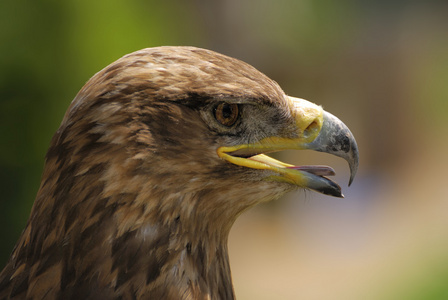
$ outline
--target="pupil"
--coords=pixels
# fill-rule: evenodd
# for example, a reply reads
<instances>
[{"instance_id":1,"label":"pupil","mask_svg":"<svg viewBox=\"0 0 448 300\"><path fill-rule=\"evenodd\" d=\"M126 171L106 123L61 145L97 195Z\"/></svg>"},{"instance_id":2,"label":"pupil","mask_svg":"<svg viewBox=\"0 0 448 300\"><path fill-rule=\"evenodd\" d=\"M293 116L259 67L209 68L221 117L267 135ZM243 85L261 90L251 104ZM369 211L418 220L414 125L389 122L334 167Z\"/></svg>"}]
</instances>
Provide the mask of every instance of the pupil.
<instances>
[{"instance_id":1,"label":"pupil","mask_svg":"<svg viewBox=\"0 0 448 300\"><path fill-rule=\"evenodd\" d=\"M230 118L232 114L232 109L230 105L226 104L224 106L223 104L222 115L225 119L226 119Z\"/></svg>"}]
</instances>

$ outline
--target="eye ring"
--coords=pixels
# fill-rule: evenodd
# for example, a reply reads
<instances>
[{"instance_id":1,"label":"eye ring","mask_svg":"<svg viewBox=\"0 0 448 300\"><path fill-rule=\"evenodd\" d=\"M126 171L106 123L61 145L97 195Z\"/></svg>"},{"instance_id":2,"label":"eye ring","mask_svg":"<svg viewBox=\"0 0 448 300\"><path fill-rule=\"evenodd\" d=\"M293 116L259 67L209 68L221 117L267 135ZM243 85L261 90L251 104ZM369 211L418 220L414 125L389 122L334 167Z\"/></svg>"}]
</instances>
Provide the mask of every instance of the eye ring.
<instances>
[{"instance_id":1,"label":"eye ring","mask_svg":"<svg viewBox=\"0 0 448 300\"><path fill-rule=\"evenodd\" d=\"M214 109L214 114L215 118L220 124L224 126L229 127L233 126L235 124L239 117L239 108L238 104L222 102L217 105Z\"/></svg>"}]
</instances>

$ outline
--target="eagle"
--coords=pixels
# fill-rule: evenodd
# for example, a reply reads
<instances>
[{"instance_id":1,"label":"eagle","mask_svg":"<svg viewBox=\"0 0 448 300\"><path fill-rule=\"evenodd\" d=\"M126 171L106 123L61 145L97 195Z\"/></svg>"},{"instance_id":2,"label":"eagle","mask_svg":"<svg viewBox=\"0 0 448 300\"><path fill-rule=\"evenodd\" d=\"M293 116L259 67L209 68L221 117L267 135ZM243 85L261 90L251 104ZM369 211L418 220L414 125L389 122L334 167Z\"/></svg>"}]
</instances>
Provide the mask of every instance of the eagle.
<instances>
[{"instance_id":1,"label":"eagle","mask_svg":"<svg viewBox=\"0 0 448 300\"><path fill-rule=\"evenodd\" d=\"M266 154L289 149L321 151L338 156L348 161L352 182L358 167L358 147L352 134L344 123L317 105L303 99L287 96L277 83L247 63L212 51L194 47L165 46L144 49L124 56L94 75L83 87L73 100L52 140L46 156L41 183L27 223L0 277L0 299L234 299L227 244L230 229L239 215L257 204L273 200L290 191L302 188L337 197L343 197L340 186L329 178L335 171L329 166L296 166L274 159Z\"/></svg>"}]
</instances>

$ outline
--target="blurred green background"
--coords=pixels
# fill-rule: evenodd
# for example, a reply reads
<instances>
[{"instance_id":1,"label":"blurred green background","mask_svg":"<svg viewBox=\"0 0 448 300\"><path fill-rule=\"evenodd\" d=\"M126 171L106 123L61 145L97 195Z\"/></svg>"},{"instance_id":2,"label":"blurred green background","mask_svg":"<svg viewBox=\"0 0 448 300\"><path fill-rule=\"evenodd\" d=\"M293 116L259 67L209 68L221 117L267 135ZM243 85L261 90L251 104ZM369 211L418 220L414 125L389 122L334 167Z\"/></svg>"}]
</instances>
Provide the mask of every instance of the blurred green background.
<instances>
[{"instance_id":1,"label":"blurred green background","mask_svg":"<svg viewBox=\"0 0 448 300\"><path fill-rule=\"evenodd\" d=\"M389 0L371 1L293 0L259 1L252 0L184 1L103 0L99 1L76 0L56 1L2 0L0 7L0 270L6 262L27 220L39 183L46 149L70 102L90 76L123 55L142 48L163 45L192 45L211 49L248 62L278 82L288 94L318 103L344 121L351 129L358 141L361 157L360 169L353 185L347 189L348 169L340 159L304 152L286 152L283 157L287 162L329 164L336 168L338 181L344 186L345 199L336 199L312 193L296 192L277 202L260 206L240 217L231 233L230 242L231 265L237 298L245 299L448 299L448 197L446 193L448 138L448 2L432 0L421 1Z\"/></svg>"}]
</instances>

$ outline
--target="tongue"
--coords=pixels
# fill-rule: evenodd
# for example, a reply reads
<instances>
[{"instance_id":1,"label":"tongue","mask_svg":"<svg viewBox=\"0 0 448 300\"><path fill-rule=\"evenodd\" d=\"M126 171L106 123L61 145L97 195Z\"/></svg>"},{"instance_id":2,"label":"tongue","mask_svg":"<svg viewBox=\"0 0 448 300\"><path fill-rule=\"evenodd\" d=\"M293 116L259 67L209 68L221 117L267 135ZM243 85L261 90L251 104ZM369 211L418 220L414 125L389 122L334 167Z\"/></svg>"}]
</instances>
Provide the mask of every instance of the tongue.
<instances>
[{"instance_id":1,"label":"tongue","mask_svg":"<svg viewBox=\"0 0 448 300\"><path fill-rule=\"evenodd\" d=\"M335 172L333 168L327 166L317 165L306 165L302 166L296 166L288 167L286 168L293 169L303 171L319 176L334 176Z\"/></svg>"}]
</instances>

